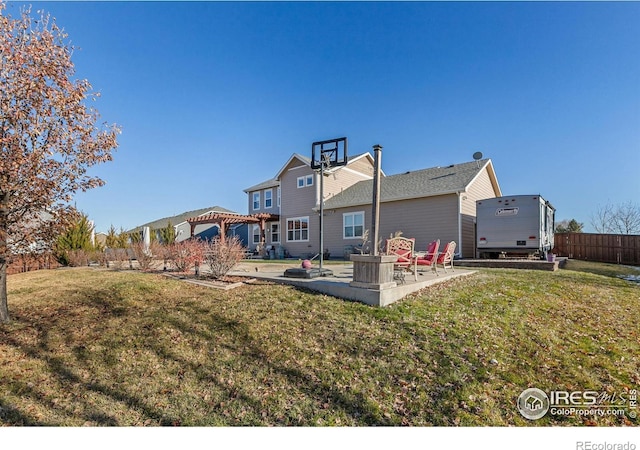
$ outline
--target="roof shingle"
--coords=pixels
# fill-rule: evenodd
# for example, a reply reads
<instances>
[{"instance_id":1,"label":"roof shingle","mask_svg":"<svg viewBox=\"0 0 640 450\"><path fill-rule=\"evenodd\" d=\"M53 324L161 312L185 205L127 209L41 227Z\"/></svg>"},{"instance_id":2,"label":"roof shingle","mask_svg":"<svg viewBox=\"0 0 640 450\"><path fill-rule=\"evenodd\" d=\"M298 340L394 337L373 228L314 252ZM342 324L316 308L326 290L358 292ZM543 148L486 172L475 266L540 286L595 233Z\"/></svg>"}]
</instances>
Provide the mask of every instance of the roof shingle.
<instances>
[{"instance_id":1,"label":"roof shingle","mask_svg":"<svg viewBox=\"0 0 640 450\"><path fill-rule=\"evenodd\" d=\"M469 184L490 161L489 159L451 165L446 167L435 167L388 176L381 177L380 188L380 201L384 202L426 197L445 194L460 191L464 191ZM358 183L325 201L324 208L338 208L368 204L372 204L373 180L366 180Z\"/></svg>"}]
</instances>

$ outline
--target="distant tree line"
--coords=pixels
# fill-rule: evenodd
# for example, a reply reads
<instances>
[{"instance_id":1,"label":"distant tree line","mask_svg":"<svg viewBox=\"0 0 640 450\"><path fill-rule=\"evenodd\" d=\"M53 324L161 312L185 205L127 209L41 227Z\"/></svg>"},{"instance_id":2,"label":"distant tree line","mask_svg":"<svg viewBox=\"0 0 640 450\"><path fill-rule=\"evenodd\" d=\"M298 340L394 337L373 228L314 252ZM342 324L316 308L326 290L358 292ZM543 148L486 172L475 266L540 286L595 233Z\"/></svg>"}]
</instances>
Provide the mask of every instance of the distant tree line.
<instances>
[{"instance_id":1,"label":"distant tree line","mask_svg":"<svg viewBox=\"0 0 640 450\"><path fill-rule=\"evenodd\" d=\"M597 233L608 234L623 234L627 235L640 234L640 205L630 201L625 203L615 204L607 204L603 206L599 206L590 218L590 222ZM556 225L555 232L560 233L572 232L577 233L583 232L584 224L579 222L574 219L561 221Z\"/></svg>"}]
</instances>

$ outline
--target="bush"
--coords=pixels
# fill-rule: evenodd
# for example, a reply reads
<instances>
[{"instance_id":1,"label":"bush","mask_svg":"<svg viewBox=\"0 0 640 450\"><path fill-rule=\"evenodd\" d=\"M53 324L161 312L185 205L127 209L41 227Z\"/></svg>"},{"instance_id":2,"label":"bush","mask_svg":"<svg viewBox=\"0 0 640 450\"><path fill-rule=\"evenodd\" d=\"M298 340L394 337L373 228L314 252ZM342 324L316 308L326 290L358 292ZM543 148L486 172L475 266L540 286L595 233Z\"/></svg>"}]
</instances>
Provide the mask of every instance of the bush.
<instances>
[{"instance_id":1,"label":"bush","mask_svg":"<svg viewBox=\"0 0 640 450\"><path fill-rule=\"evenodd\" d=\"M66 255L67 265L74 267L88 266L90 261L90 252L86 251L82 249L77 249L73 250L67 250Z\"/></svg>"},{"instance_id":2,"label":"bush","mask_svg":"<svg viewBox=\"0 0 640 450\"><path fill-rule=\"evenodd\" d=\"M213 277L217 279L225 276L244 256L245 250L237 236L231 238L218 236L206 245L204 260L209 266Z\"/></svg>"},{"instance_id":3,"label":"bush","mask_svg":"<svg viewBox=\"0 0 640 450\"><path fill-rule=\"evenodd\" d=\"M154 241L151 241L147 248L143 242L136 242L131 245L131 248L141 270L146 271L150 270L152 267L154 259L163 257L163 249L161 245Z\"/></svg>"},{"instance_id":4,"label":"bush","mask_svg":"<svg viewBox=\"0 0 640 450\"><path fill-rule=\"evenodd\" d=\"M178 272L186 273L193 267L197 267L203 262L206 243L204 243L197 239L190 239L180 242L171 244L167 246L168 255L168 259Z\"/></svg>"}]
</instances>

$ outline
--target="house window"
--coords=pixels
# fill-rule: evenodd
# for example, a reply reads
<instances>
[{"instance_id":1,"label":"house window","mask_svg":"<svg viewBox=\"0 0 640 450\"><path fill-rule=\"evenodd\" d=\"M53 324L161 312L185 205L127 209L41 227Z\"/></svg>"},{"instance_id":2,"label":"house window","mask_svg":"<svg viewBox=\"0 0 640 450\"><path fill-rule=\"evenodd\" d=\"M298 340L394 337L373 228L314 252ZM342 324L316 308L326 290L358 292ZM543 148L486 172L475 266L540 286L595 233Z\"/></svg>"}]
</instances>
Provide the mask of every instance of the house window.
<instances>
[{"instance_id":1,"label":"house window","mask_svg":"<svg viewBox=\"0 0 640 450\"><path fill-rule=\"evenodd\" d=\"M277 207L279 208L281 204L281 188L279 187L277 187Z\"/></svg>"},{"instance_id":2,"label":"house window","mask_svg":"<svg viewBox=\"0 0 640 450\"><path fill-rule=\"evenodd\" d=\"M253 243L255 244L259 244L260 242L260 229L259 225L253 225L252 229Z\"/></svg>"},{"instance_id":3,"label":"house window","mask_svg":"<svg viewBox=\"0 0 640 450\"><path fill-rule=\"evenodd\" d=\"M313 185L313 175L305 175L307 176L298 177L297 180L297 187L300 188Z\"/></svg>"},{"instance_id":4,"label":"house window","mask_svg":"<svg viewBox=\"0 0 640 450\"><path fill-rule=\"evenodd\" d=\"M297 218L287 219L287 241L308 241L308 237L309 217L303 217Z\"/></svg>"},{"instance_id":5,"label":"house window","mask_svg":"<svg viewBox=\"0 0 640 450\"><path fill-rule=\"evenodd\" d=\"M264 203L265 209L273 207L272 206L272 190L266 190L264 194Z\"/></svg>"},{"instance_id":6,"label":"house window","mask_svg":"<svg viewBox=\"0 0 640 450\"><path fill-rule=\"evenodd\" d=\"M259 210L260 208L260 192L254 192L253 195L253 210Z\"/></svg>"},{"instance_id":7,"label":"house window","mask_svg":"<svg viewBox=\"0 0 640 450\"><path fill-rule=\"evenodd\" d=\"M343 214L343 239L360 238L363 236L364 230L364 212L355 212L353 213L347 213Z\"/></svg>"},{"instance_id":8,"label":"house window","mask_svg":"<svg viewBox=\"0 0 640 450\"><path fill-rule=\"evenodd\" d=\"M274 243L278 243L280 242L280 238L279 223L273 223L271 226L271 242Z\"/></svg>"}]
</instances>

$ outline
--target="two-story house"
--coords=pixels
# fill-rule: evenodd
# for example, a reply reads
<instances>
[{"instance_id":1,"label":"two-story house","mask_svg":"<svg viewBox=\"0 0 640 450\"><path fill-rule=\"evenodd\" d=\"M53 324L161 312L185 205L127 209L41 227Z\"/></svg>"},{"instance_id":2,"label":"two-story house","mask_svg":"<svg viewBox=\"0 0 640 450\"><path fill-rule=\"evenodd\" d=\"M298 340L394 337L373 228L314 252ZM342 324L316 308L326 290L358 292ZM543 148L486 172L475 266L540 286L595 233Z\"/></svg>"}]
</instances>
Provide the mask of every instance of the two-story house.
<instances>
[{"instance_id":1,"label":"two-story house","mask_svg":"<svg viewBox=\"0 0 640 450\"><path fill-rule=\"evenodd\" d=\"M267 247L284 248L288 254L301 257L317 254L319 250L319 220L320 190L319 173L311 168L310 158L294 153L275 176L276 177L243 190L248 196L248 208L249 216L264 213L276 215L278 219L267 223L262 237L259 224L250 225L249 237L251 250L255 249L262 240ZM349 187L359 182L373 179L373 158L368 152L348 158L347 165L326 170L323 189L325 201Z\"/></svg>"},{"instance_id":2,"label":"two-story house","mask_svg":"<svg viewBox=\"0 0 640 450\"><path fill-rule=\"evenodd\" d=\"M440 239L442 244L452 240L457 242L457 257L475 257L475 200L502 196L491 159L441 166L389 176L382 174L379 237L383 239L398 231L402 231L404 237L416 238L416 249L424 251L431 240ZM268 246L284 247L291 256L306 257L319 253L319 210L320 202L319 173L311 169L311 159L294 153L274 178L246 189L249 202L249 214L272 213L278 219L267 223L263 237L257 224L249 232L250 248L254 249L262 241ZM324 250L335 256L343 256L345 247L361 245L366 230L370 228L373 174L373 158L368 152L349 158L347 165L325 171L324 190Z\"/></svg>"}]
</instances>

